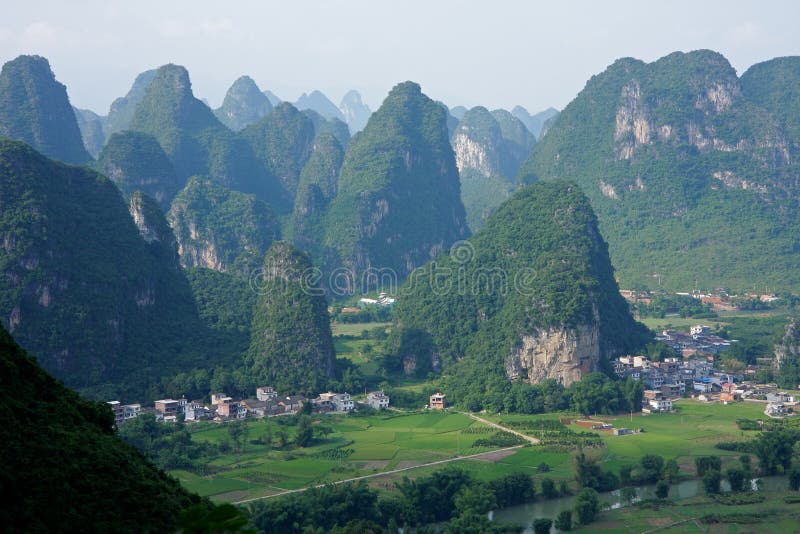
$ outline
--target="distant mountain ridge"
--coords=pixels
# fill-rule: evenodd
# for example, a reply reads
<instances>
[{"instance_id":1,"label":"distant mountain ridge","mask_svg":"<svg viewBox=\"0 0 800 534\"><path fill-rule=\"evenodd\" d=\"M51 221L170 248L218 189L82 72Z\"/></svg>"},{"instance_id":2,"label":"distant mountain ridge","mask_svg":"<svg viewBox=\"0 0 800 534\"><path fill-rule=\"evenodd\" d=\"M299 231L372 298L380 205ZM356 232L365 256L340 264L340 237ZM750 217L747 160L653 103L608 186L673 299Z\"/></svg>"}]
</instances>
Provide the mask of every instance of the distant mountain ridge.
<instances>
[{"instance_id":1,"label":"distant mountain ridge","mask_svg":"<svg viewBox=\"0 0 800 534\"><path fill-rule=\"evenodd\" d=\"M267 97L260 90L254 81L249 76L242 76L236 80L227 92L221 107L213 111L218 119L232 130L237 132L261 119L272 111L273 106Z\"/></svg>"},{"instance_id":2,"label":"distant mountain ridge","mask_svg":"<svg viewBox=\"0 0 800 534\"><path fill-rule=\"evenodd\" d=\"M687 53L673 53L649 64L630 58L621 59L590 80L582 92L564 110L546 136L536 146L517 177L523 182L562 179L577 180L592 202L623 286L641 285L679 290L698 286L746 289L757 280L772 287L793 288L800 284L800 273L793 267L800 263L800 214L796 203L800 190L798 159L800 142L792 123L796 124L800 57L786 58L753 66L739 78L723 55L703 50Z\"/></svg>"},{"instance_id":3,"label":"distant mountain ridge","mask_svg":"<svg viewBox=\"0 0 800 534\"><path fill-rule=\"evenodd\" d=\"M50 67L48 60L40 56L21 56L4 64L0 73L0 135L25 142L49 157L68 163L82 164L93 160L85 148L74 110L70 104L65 86L57 81Z\"/></svg>"},{"instance_id":4,"label":"distant mountain ridge","mask_svg":"<svg viewBox=\"0 0 800 534\"><path fill-rule=\"evenodd\" d=\"M509 197L515 188L515 177L520 165L527 157L535 142L535 137L527 129L522 122L503 109L490 112L485 108L479 106L465 112L450 138L459 171L461 186L461 194L470 228L474 231L481 227L493 210Z\"/></svg>"}]
</instances>

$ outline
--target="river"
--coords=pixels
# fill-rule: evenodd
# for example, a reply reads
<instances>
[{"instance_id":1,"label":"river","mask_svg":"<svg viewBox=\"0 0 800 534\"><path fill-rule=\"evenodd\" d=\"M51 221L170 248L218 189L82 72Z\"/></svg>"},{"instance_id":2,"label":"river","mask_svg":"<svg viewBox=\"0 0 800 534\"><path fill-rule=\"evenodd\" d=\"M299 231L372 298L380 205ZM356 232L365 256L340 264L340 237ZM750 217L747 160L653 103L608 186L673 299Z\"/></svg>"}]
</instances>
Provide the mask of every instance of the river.
<instances>
[{"instance_id":1,"label":"river","mask_svg":"<svg viewBox=\"0 0 800 534\"><path fill-rule=\"evenodd\" d=\"M534 520L540 518L549 518L554 520L560 511L573 508L575 496L568 496L549 500L540 500L530 503L511 507L491 512L489 516L492 520L515 524L525 528L524 534L533 534L532 524ZM630 505L643 499L655 498L655 485L636 487L636 497L630 501L623 498L620 490L600 494L600 502L604 509L615 509ZM669 498L676 500L690 498L696 496L702 492L700 480L687 480L670 486ZM760 491L784 491L788 489L788 483L786 477L765 477L760 479L761 483ZM726 481L722 481L722 491L731 490ZM558 532L554 527L550 532Z\"/></svg>"}]
</instances>

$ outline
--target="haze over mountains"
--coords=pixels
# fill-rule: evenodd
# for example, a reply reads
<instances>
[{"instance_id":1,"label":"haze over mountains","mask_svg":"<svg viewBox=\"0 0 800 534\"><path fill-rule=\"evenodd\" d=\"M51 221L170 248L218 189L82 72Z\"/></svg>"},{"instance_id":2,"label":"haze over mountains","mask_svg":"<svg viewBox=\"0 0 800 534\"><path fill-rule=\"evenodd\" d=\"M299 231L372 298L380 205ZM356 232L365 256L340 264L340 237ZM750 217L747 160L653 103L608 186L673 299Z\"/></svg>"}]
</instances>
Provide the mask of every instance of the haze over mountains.
<instances>
[{"instance_id":1,"label":"haze over mountains","mask_svg":"<svg viewBox=\"0 0 800 534\"><path fill-rule=\"evenodd\" d=\"M332 299L379 289L389 275L394 287L471 235L484 268L522 268L520 261L544 262L537 288L546 300L558 294L553 285L566 284L577 294L592 296L555 323L568 330L578 324L601 336L583 373L597 368L597 358L625 347L602 329L634 328L616 296L616 277L622 285L686 289L698 285L750 288L754 272L773 287L791 290L798 283L798 145L800 106L795 86L800 74L797 57L756 64L739 78L719 53L673 54L651 64L623 58L595 77L562 113L452 108L430 99L413 81L397 84L373 114L353 91L337 106L316 90L291 103L274 101L248 76L237 78L220 108L214 111L194 95L188 71L179 65L167 65L139 74L126 96L115 101L106 117L71 107L64 86L56 81L45 58L23 56L7 64L0 76L0 132L25 142L4 140L0 146L2 269L0 316L21 344L38 355L44 367L67 383L97 395L125 390L190 393L208 385L212 374L191 375L213 364L224 388L247 383L246 369L266 379L281 373L286 361L270 361L273 321L289 321L322 343L312 352L297 347L297 337L283 332L281 346L325 370L304 384L309 391L336 377L319 317L283 318L276 302L248 293L248 279L264 267L265 256L282 242L279 256L320 271L315 283ZM452 358L468 357L499 370L478 348L494 320L521 328L498 343L530 337L534 355L540 330L522 304L429 302L417 294L418 307L455 307L486 318L487 324L468 322L467 344L446 348ZM509 357L507 376L550 377L526 371L526 359ZM440 350L449 346L445 335L408 317L404 321L431 334ZM568 239L575 241L574 258L553 244ZM539 220L570 214L558 228ZM504 225L531 242L527 245L506 235ZM571 202L557 213L550 213L562 196ZM565 253L565 272L551 271ZM510 239L505 252L489 244ZM559 182L553 186L524 187L535 182ZM67 166L44 156L93 168ZM582 313L597 308L598 318Z\"/></svg>"}]
</instances>

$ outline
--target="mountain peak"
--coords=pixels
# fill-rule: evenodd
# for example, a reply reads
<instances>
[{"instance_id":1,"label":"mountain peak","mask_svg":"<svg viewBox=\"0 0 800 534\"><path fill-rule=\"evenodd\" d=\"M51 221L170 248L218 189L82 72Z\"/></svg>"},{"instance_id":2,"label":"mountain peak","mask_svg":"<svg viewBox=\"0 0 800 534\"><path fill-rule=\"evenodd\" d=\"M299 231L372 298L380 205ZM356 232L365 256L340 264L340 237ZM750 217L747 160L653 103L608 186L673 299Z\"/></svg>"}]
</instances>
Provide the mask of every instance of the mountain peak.
<instances>
[{"instance_id":1,"label":"mountain peak","mask_svg":"<svg viewBox=\"0 0 800 534\"><path fill-rule=\"evenodd\" d=\"M232 85L227 92L221 107L213 112L220 121L234 131L239 131L267 115L272 109L272 105L269 100L249 76L241 76Z\"/></svg>"},{"instance_id":2,"label":"mountain peak","mask_svg":"<svg viewBox=\"0 0 800 534\"><path fill-rule=\"evenodd\" d=\"M26 142L45 155L68 163L86 163L92 159L85 148L74 110L70 104L65 86L57 81L46 58L34 55L30 56L23 55L4 64L0 76L0 135Z\"/></svg>"},{"instance_id":3,"label":"mountain peak","mask_svg":"<svg viewBox=\"0 0 800 534\"><path fill-rule=\"evenodd\" d=\"M295 103L295 107L301 111L308 109L315 111L327 119L331 119L335 118L345 122L345 117L339 109L328 97L318 90L314 90L309 94L303 93Z\"/></svg>"}]
</instances>

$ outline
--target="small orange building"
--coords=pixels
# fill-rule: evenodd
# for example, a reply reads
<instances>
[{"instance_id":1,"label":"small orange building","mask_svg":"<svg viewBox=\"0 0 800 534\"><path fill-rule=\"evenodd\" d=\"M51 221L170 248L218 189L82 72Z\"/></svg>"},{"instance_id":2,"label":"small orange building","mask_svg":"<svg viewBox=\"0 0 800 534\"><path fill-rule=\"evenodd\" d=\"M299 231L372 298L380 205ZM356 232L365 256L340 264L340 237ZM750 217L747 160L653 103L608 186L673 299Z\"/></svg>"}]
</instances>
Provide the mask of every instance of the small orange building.
<instances>
[{"instance_id":1,"label":"small orange building","mask_svg":"<svg viewBox=\"0 0 800 534\"><path fill-rule=\"evenodd\" d=\"M430 409L436 409L443 410L446 406L445 395L437 392L430 396L429 405Z\"/></svg>"}]
</instances>

